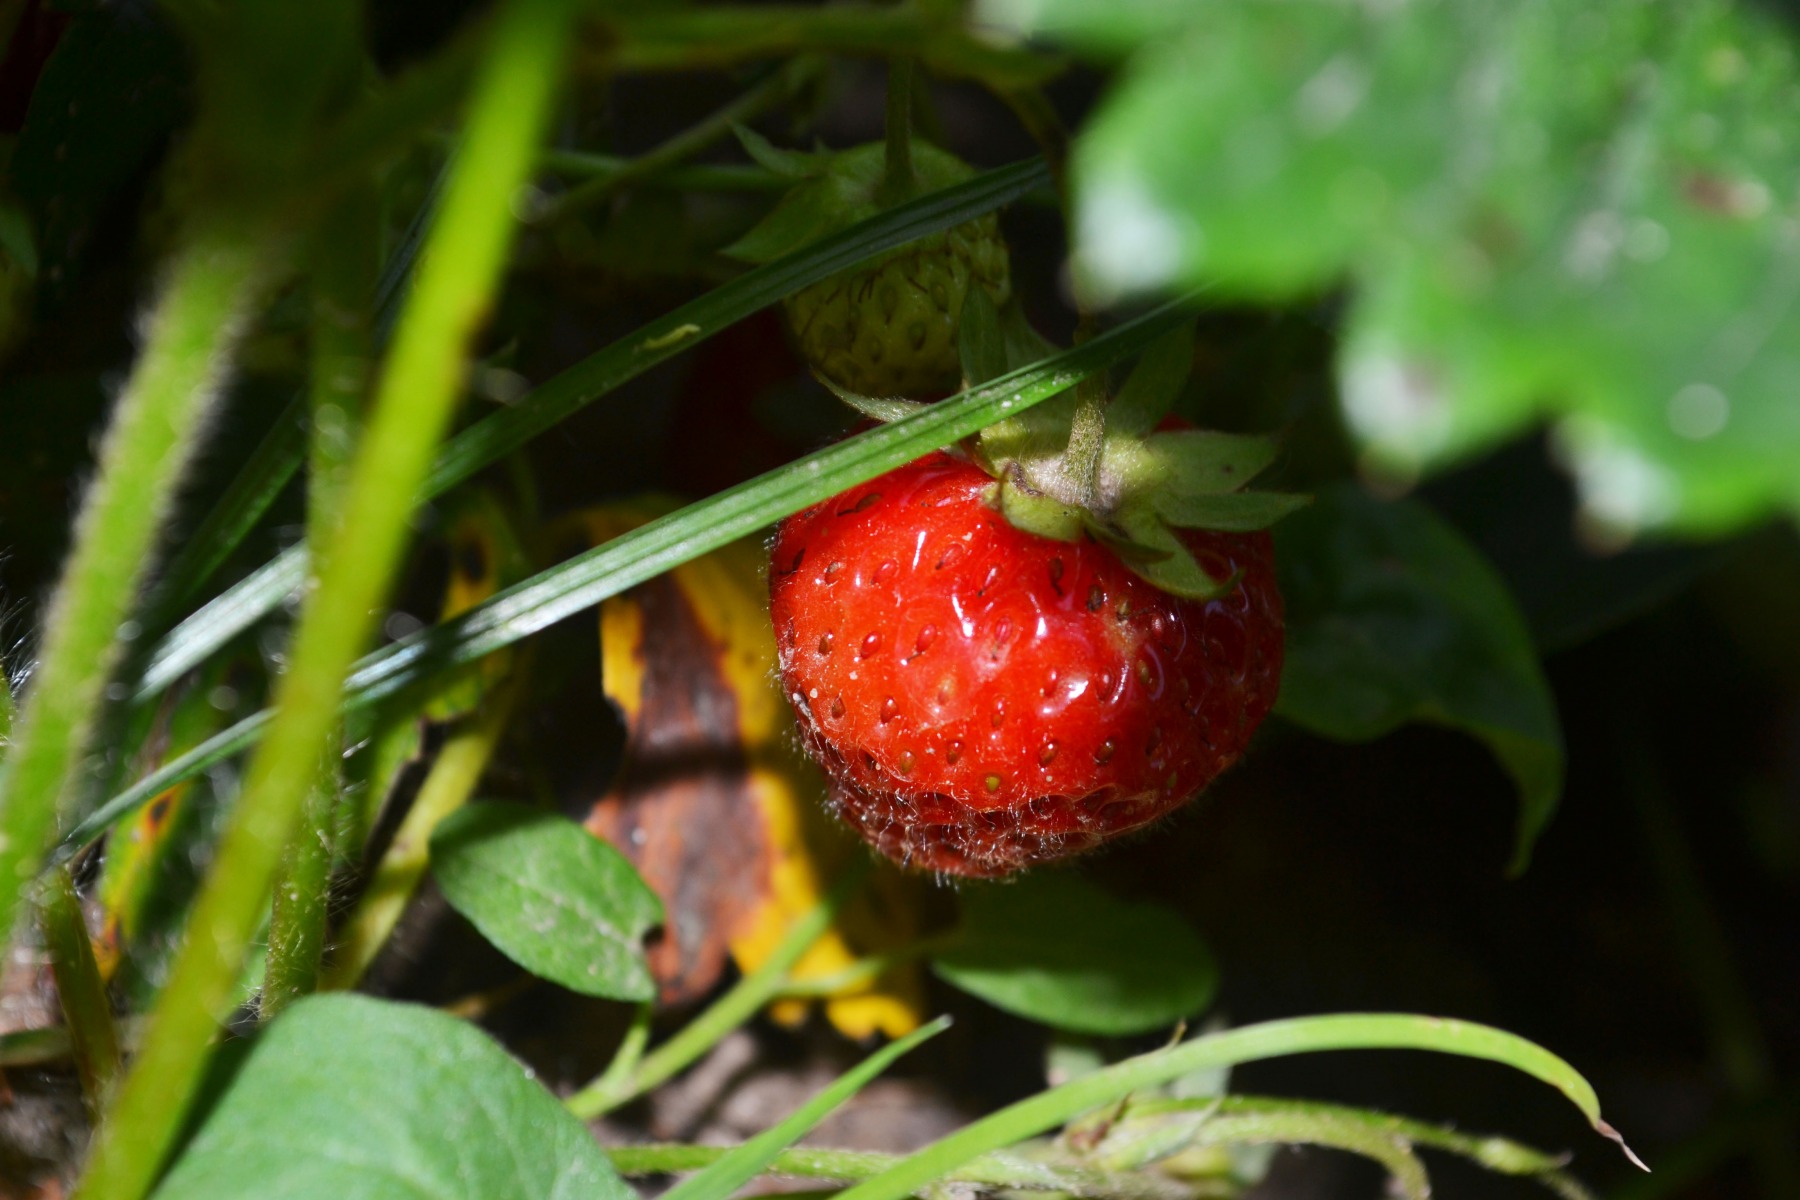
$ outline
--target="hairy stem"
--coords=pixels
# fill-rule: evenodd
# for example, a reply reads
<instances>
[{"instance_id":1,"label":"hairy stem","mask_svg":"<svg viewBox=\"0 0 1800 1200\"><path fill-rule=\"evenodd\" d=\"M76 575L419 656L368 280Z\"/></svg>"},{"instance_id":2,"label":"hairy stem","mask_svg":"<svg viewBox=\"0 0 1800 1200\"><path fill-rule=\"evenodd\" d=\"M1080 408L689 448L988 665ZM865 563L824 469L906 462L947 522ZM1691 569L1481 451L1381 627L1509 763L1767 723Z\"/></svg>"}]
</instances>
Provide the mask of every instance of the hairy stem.
<instances>
[{"instance_id":1,"label":"hairy stem","mask_svg":"<svg viewBox=\"0 0 1800 1200\"><path fill-rule=\"evenodd\" d=\"M1057 1192L1085 1200L1193 1200L1236 1194L1226 1180L1214 1192L1201 1183L1180 1182L1146 1173L1108 1171L1089 1167L1044 1163L1017 1153L990 1154L967 1163L944 1182L988 1188ZM781 1151L765 1170L764 1175L857 1182L878 1175L900 1162L900 1156L882 1153L803 1147ZM731 1151L731 1147L649 1144L607 1149L608 1156L621 1174L632 1176L702 1170Z\"/></svg>"},{"instance_id":2,"label":"hairy stem","mask_svg":"<svg viewBox=\"0 0 1800 1200\"><path fill-rule=\"evenodd\" d=\"M375 290L379 212L372 191L357 189L326 219L316 243L310 370L307 538L315 562L321 562L339 528L344 488L354 448L373 351L373 329L368 303ZM312 789L303 806L301 827L286 848L274 887L261 1010L263 1020L272 1019L294 999L313 991L318 981L328 915L327 907L342 779L336 749L342 730L333 730L321 752Z\"/></svg>"},{"instance_id":3,"label":"hairy stem","mask_svg":"<svg viewBox=\"0 0 1800 1200\"><path fill-rule=\"evenodd\" d=\"M342 518L293 641L288 672L279 681L267 737L248 766L243 789L137 1059L102 1130L78 1194L93 1200L139 1200L153 1185L204 1071L217 1020L229 999L285 845L295 829L325 737L338 719L340 693L349 664L367 640L402 554L416 495L461 389L469 343L489 308L513 232L512 200L529 175L549 113L575 5L573 0L512 0L497 12L490 49L476 81L465 136L376 392L369 424L346 485Z\"/></svg>"},{"instance_id":4,"label":"hairy stem","mask_svg":"<svg viewBox=\"0 0 1800 1200\"><path fill-rule=\"evenodd\" d=\"M127 619L163 519L246 323L264 293L278 251L268 232L220 222L200 227L176 255L148 320L146 343L117 405L100 451L97 476L84 501L71 554L48 614L40 662L22 706L0 784L0 937L11 931L21 890L36 872L62 809L78 784L103 689L125 643L139 632Z\"/></svg>"}]
</instances>

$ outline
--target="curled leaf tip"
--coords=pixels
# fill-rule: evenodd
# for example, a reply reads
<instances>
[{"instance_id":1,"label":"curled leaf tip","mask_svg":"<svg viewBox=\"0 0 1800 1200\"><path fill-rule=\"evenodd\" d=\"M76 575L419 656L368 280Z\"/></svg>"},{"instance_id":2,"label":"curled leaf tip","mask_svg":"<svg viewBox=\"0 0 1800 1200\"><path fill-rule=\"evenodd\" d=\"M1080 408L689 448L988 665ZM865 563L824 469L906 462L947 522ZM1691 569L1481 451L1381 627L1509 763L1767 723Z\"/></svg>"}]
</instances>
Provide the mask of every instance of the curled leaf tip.
<instances>
[{"instance_id":1,"label":"curled leaf tip","mask_svg":"<svg viewBox=\"0 0 1800 1200\"><path fill-rule=\"evenodd\" d=\"M1651 1169L1629 1146L1618 1131L1607 1122L1602 1119L1597 1119L1594 1127L1598 1133L1617 1144L1630 1162L1635 1166L1646 1173L1650 1173Z\"/></svg>"}]
</instances>

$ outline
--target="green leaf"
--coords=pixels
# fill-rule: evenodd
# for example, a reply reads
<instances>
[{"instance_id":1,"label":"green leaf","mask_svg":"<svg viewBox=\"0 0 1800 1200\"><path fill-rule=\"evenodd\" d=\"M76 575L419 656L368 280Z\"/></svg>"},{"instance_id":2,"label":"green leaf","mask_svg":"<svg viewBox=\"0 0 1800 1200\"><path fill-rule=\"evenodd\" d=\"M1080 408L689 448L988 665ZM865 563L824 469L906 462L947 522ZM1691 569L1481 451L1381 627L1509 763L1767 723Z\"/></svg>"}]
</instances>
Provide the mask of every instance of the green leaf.
<instances>
[{"instance_id":1,"label":"green leaf","mask_svg":"<svg viewBox=\"0 0 1800 1200\"><path fill-rule=\"evenodd\" d=\"M431 1009L348 994L302 998L267 1030L154 1195L165 1200L241 1200L251 1179L257 1194L271 1199L329 1197L335 1200L634 1200L586 1129L496 1044L471 1025Z\"/></svg>"},{"instance_id":2,"label":"green leaf","mask_svg":"<svg viewBox=\"0 0 1800 1200\"><path fill-rule=\"evenodd\" d=\"M933 969L948 982L1009 1012L1058 1028L1096 1034L1127 1035L1168 1027L1205 1009L1217 988L1217 970L1207 946L1188 923L1160 905L1121 900L1068 871L1038 871L1012 882L972 884L960 893L961 921L946 947L933 956Z\"/></svg>"},{"instance_id":3,"label":"green leaf","mask_svg":"<svg viewBox=\"0 0 1800 1200\"><path fill-rule=\"evenodd\" d=\"M1077 144L1071 166L1077 223L1077 273L1092 291L1113 296L1209 280L1233 298L1286 302L1349 278L1357 285L1339 368L1347 418L1371 462L1405 477L1467 456L1549 418L1576 476L1589 518L1623 535L1644 527L1718 534L1780 509L1799 513L1800 292L1782 283L1800 269L1786 183L1800 170L1800 61L1791 27L1765 6L1727 0L1342 4L1331 0L1091 3L1086 0L990 0L983 14L1105 57L1131 52L1120 78Z\"/></svg>"},{"instance_id":4,"label":"green leaf","mask_svg":"<svg viewBox=\"0 0 1800 1200\"><path fill-rule=\"evenodd\" d=\"M1210 600L1225 594L1235 583L1235 577L1228 579L1215 578L1204 569L1182 540L1159 515L1132 506L1113 514L1114 528L1095 528L1095 534L1105 540L1130 570L1167 593L1193 600Z\"/></svg>"},{"instance_id":5,"label":"green leaf","mask_svg":"<svg viewBox=\"0 0 1800 1200\"><path fill-rule=\"evenodd\" d=\"M984 287L971 287L965 299L958 329L958 348L965 387L979 386L1005 373L1009 368L1006 342L998 311Z\"/></svg>"},{"instance_id":6,"label":"green leaf","mask_svg":"<svg viewBox=\"0 0 1800 1200\"><path fill-rule=\"evenodd\" d=\"M733 1148L716 1161L662 1194L662 1200L723 1200L763 1170L784 1150L804 1136L901 1056L950 1027L950 1017L940 1017L874 1053L819 1092L781 1122Z\"/></svg>"},{"instance_id":7,"label":"green leaf","mask_svg":"<svg viewBox=\"0 0 1800 1200\"><path fill-rule=\"evenodd\" d=\"M1192 317L1192 297L1184 297L1124 324L1073 349L936 404L902 420L871 429L659 519L500 592L459 617L360 659L346 684L346 707L352 710L413 687L517 641L661 573L935 449L951 444L1009 414L1026 410L1066 391L1078 380L1121 362L1175 323ZM269 722L267 710L246 718L116 794L75 826L63 841L63 854L84 843L153 795L256 742Z\"/></svg>"},{"instance_id":8,"label":"green leaf","mask_svg":"<svg viewBox=\"0 0 1800 1200\"><path fill-rule=\"evenodd\" d=\"M772 173L797 180L815 173L822 168L819 156L810 153L779 148L758 132L740 123L732 122L731 129L738 142L753 161Z\"/></svg>"},{"instance_id":9,"label":"green leaf","mask_svg":"<svg viewBox=\"0 0 1800 1200\"><path fill-rule=\"evenodd\" d=\"M1151 432L1174 407L1191 373L1195 330L1189 325L1172 331L1147 350L1108 406L1106 415L1108 432L1138 437Z\"/></svg>"},{"instance_id":10,"label":"green leaf","mask_svg":"<svg viewBox=\"0 0 1800 1200\"><path fill-rule=\"evenodd\" d=\"M1556 808L1564 777L1564 752L1554 702L1523 619L1497 573L1457 532L1416 501L1380 503L1354 487L1342 486L1321 493L1317 504L1276 527L1277 560L1287 611L1286 662L1276 712L1316 732L1350 742L1376 738L1409 721L1427 721L1467 731L1485 742L1518 784L1521 807L1512 871L1524 870L1534 840Z\"/></svg>"},{"instance_id":11,"label":"green leaf","mask_svg":"<svg viewBox=\"0 0 1800 1200\"><path fill-rule=\"evenodd\" d=\"M841 401L857 412L875 421L886 423L898 420L917 412L925 407L924 403L897 397L881 397L865 396L843 387L823 374L815 371L814 377Z\"/></svg>"},{"instance_id":12,"label":"green leaf","mask_svg":"<svg viewBox=\"0 0 1800 1200\"><path fill-rule=\"evenodd\" d=\"M722 251L727 256L749 263L767 263L798 250L828 234L838 227L838 214L848 200L828 179L797 188L786 197L759 223Z\"/></svg>"},{"instance_id":13,"label":"green leaf","mask_svg":"<svg viewBox=\"0 0 1800 1200\"><path fill-rule=\"evenodd\" d=\"M1041 160L1029 160L990 171L947 189L902 204L786 257L756 269L666 314L541 385L517 404L498 411L450 439L440 451L421 496L433 499L628 381L786 295L890 249L982 215L1047 182L1048 170ZM170 633L157 647L137 695L140 700L169 684L289 597L307 577L306 549L302 543L269 561Z\"/></svg>"},{"instance_id":14,"label":"green leaf","mask_svg":"<svg viewBox=\"0 0 1800 1200\"><path fill-rule=\"evenodd\" d=\"M515 805L480 803L445 816L431 836L432 871L448 902L501 951L536 975L585 995L632 1001L653 1000L657 990L642 953L642 937L663 920L662 903L621 853L565 818Z\"/></svg>"},{"instance_id":15,"label":"green leaf","mask_svg":"<svg viewBox=\"0 0 1800 1200\"><path fill-rule=\"evenodd\" d=\"M1088 515L1084 509L1067 505L1053 497L1026 490L1009 473L1007 477L988 487L986 493L1008 522L1016 528L1051 540L1073 542L1082 537L1086 530Z\"/></svg>"},{"instance_id":16,"label":"green leaf","mask_svg":"<svg viewBox=\"0 0 1800 1200\"><path fill-rule=\"evenodd\" d=\"M1175 527L1242 532L1264 529L1311 503L1311 498L1304 495L1269 492L1237 492L1220 494L1183 496L1170 493L1155 494L1152 499L1155 513Z\"/></svg>"},{"instance_id":17,"label":"green leaf","mask_svg":"<svg viewBox=\"0 0 1800 1200\"><path fill-rule=\"evenodd\" d=\"M1230 434L1206 430L1183 430L1151 434L1132 457L1139 459L1124 468L1140 483L1156 482L1158 489L1185 496L1219 494L1241 488L1274 461L1278 449L1269 437Z\"/></svg>"}]
</instances>

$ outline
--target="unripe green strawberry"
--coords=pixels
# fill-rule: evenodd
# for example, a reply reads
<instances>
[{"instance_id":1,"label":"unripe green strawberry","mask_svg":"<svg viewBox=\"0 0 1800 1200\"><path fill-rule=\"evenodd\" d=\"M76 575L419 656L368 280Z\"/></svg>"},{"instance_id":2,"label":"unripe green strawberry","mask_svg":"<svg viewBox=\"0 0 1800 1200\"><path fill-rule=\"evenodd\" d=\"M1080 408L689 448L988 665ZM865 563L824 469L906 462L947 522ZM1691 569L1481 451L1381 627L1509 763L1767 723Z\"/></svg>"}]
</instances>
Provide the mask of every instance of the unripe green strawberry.
<instances>
[{"instance_id":1,"label":"unripe green strawberry","mask_svg":"<svg viewBox=\"0 0 1800 1200\"><path fill-rule=\"evenodd\" d=\"M879 396L920 396L954 391L959 384L958 329L969 288L979 285L998 308L1011 297L1009 256L993 213L893 250L874 261L802 289L786 301L783 308L803 354L816 370L840 387L859 394ZM897 188L885 173L885 145L876 143L833 154L805 155L783 152L746 136L746 145L764 164L802 180L761 224L732 248L733 254L751 261L769 261L917 195L947 187L970 177L973 170L950 154L922 142L911 146L913 179Z\"/></svg>"}]
</instances>

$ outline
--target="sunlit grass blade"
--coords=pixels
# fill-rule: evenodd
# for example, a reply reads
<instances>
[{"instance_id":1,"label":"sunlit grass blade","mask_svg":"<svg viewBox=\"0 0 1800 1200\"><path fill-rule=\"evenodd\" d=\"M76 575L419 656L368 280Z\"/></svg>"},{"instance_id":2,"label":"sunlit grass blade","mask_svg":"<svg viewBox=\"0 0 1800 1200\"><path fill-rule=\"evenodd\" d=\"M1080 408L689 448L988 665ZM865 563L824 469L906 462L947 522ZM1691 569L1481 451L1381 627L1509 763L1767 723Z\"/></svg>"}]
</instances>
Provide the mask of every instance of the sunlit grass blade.
<instances>
[{"instance_id":1,"label":"sunlit grass blade","mask_svg":"<svg viewBox=\"0 0 1800 1200\"><path fill-rule=\"evenodd\" d=\"M513 406L497 412L451 439L442 449L423 489L423 499L433 498L523 445L589 404L651 368L793 292L891 248L983 215L1050 181L1043 161L1031 160L992 170L964 183L899 206L775 262L761 266L654 321L543 384ZM176 627L157 647L136 693L140 701L156 694L281 603L306 576L306 550L298 545L264 566Z\"/></svg>"},{"instance_id":2,"label":"sunlit grass blade","mask_svg":"<svg viewBox=\"0 0 1800 1200\"><path fill-rule=\"evenodd\" d=\"M140 702L149 701L270 612L298 590L307 575L309 556L304 544L296 544L264 564L183 621L158 644L137 687L134 698Z\"/></svg>"},{"instance_id":3,"label":"sunlit grass blade","mask_svg":"<svg viewBox=\"0 0 1800 1200\"><path fill-rule=\"evenodd\" d=\"M1353 1049L1418 1049L1494 1061L1529 1074L1562 1092L1602 1135L1619 1138L1601 1117L1597 1098L1590 1084L1566 1061L1521 1037L1490 1027L1459 1020L1402 1014L1341 1014L1267 1022L1221 1032L1120 1062L1004 1108L918 1151L888 1171L842 1193L843 1200L899 1200L952 1173L969 1160L1054 1129L1083 1113L1192 1072L1294 1054Z\"/></svg>"},{"instance_id":4,"label":"sunlit grass blade","mask_svg":"<svg viewBox=\"0 0 1800 1200\"><path fill-rule=\"evenodd\" d=\"M1193 313L1191 296L1160 307L1070 350L927 408L900 421L877 427L654 521L501 592L457 618L363 658L346 682L346 707L365 705L504 647L656 575L760 529L788 515L1060 393L1078 381L1123 360ZM65 841L65 849L79 845L149 798L256 740L268 718L259 712L141 779L81 822Z\"/></svg>"},{"instance_id":5,"label":"sunlit grass blade","mask_svg":"<svg viewBox=\"0 0 1800 1200\"><path fill-rule=\"evenodd\" d=\"M722 1200L762 1171L780 1152L793 1144L888 1067L893 1061L950 1026L950 1018L944 1015L874 1053L819 1092L773 1127L737 1146L716 1161L663 1193L664 1200Z\"/></svg>"}]
</instances>

